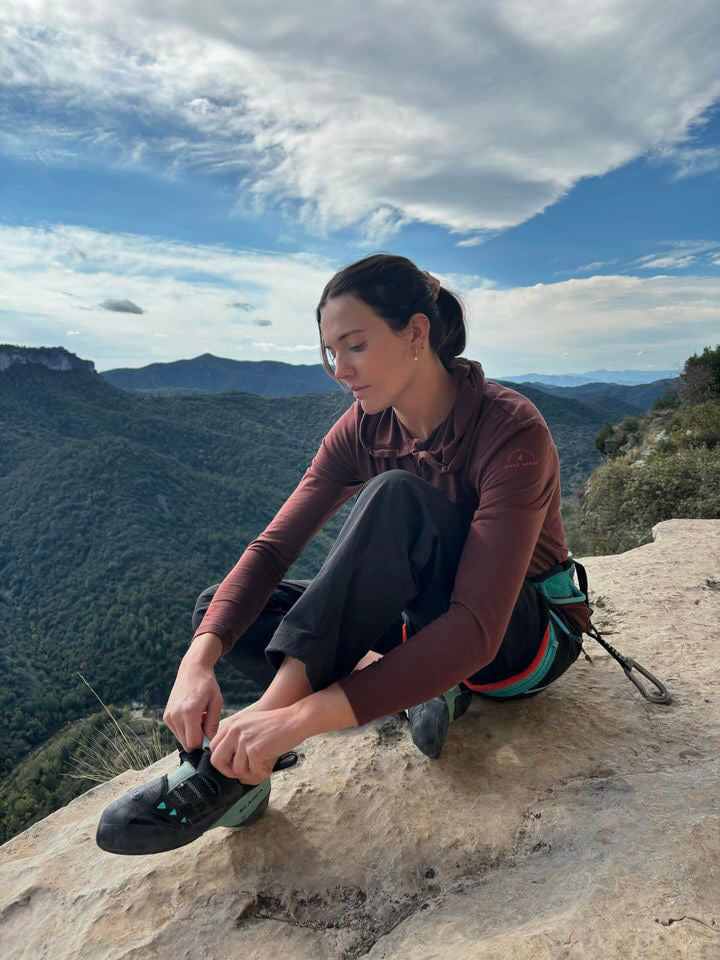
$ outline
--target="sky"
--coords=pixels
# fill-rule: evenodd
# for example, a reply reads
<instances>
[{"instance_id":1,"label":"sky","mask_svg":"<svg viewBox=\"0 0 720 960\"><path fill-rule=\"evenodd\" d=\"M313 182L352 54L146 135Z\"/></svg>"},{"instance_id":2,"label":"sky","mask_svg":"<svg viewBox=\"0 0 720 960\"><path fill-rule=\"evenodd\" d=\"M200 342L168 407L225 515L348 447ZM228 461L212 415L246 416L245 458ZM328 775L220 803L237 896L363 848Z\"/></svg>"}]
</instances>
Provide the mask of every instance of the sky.
<instances>
[{"instance_id":1,"label":"sky","mask_svg":"<svg viewBox=\"0 0 720 960\"><path fill-rule=\"evenodd\" d=\"M145 0L4 2L0 18L0 343L64 347L104 369L192 357L207 352L236 359L320 362L315 308L323 287L337 269L379 250L407 256L460 296L467 310L468 356L481 361L489 377L607 370L680 371L687 357L720 343L720 8L716 0L447 0L366 0L366 4L241 0Z\"/></svg>"}]
</instances>

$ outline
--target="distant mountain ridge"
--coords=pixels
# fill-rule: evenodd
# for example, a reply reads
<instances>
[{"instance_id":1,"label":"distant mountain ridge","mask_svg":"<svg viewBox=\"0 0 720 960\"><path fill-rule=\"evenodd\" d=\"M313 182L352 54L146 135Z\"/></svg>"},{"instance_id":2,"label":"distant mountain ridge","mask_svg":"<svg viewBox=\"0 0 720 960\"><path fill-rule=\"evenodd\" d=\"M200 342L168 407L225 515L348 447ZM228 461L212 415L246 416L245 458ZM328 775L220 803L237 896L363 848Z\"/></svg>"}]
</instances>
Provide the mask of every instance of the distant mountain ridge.
<instances>
[{"instance_id":1,"label":"distant mountain ridge","mask_svg":"<svg viewBox=\"0 0 720 960\"><path fill-rule=\"evenodd\" d=\"M121 368L101 371L101 375L115 386L125 390L163 392L187 392L220 393L237 390L262 396L293 396L322 393L339 393L341 389L329 376L321 365L290 364L279 361L246 361L217 357L208 352L197 357L166 363L155 363L139 368Z\"/></svg>"},{"instance_id":2,"label":"distant mountain ridge","mask_svg":"<svg viewBox=\"0 0 720 960\"><path fill-rule=\"evenodd\" d=\"M678 377L677 371L670 370L650 371L631 370L617 371L600 369L584 373L553 375L534 373L519 375L503 375L502 380L516 382L532 382L565 387L580 386L590 383L612 383L628 386L650 383L666 379L674 379Z\"/></svg>"},{"instance_id":3,"label":"distant mountain ridge","mask_svg":"<svg viewBox=\"0 0 720 960\"><path fill-rule=\"evenodd\" d=\"M198 357L166 363L157 363L138 368L118 368L100 372L102 377L123 390L149 392L168 395L193 392L220 393L236 390L264 396L296 396L314 393L340 393L340 387L332 381L321 365L298 365L277 361L245 361L222 358L207 353ZM658 396L668 389L669 380L660 380L656 383L629 384L610 382L586 382L582 375L565 375L561 376L527 375L537 379L520 381L545 392L582 400L603 397L614 399L626 405L626 411L617 410L618 417L632 410L647 410ZM488 378L517 388L517 378ZM569 379L578 380L578 385L570 387L559 383ZM628 375L641 375L636 371L624 371Z\"/></svg>"},{"instance_id":4,"label":"distant mountain ridge","mask_svg":"<svg viewBox=\"0 0 720 960\"><path fill-rule=\"evenodd\" d=\"M553 395L571 398L586 402L597 398L614 399L640 411L647 412L652 406L657 398L668 392L675 392L679 390L681 381L679 377L661 380L645 384L629 385L595 382L573 387L557 386L545 383L529 382L518 384L513 381L502 381L513 387L524 386L535 387Z\"/></svg>"}]
</instances>

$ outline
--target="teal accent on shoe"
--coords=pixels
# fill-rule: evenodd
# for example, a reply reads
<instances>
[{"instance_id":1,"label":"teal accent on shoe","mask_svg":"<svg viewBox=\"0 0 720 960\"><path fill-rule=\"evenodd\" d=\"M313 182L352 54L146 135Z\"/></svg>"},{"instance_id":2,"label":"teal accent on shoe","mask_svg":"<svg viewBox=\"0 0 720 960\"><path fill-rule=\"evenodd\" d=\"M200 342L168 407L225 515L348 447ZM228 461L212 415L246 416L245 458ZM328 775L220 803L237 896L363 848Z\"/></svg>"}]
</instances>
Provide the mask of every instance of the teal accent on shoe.
<instances>
[{"instance_id":1,"label":"teal accent on shoe","mask_svg":"<svg viewBox=\"0 0 720 960\"><path fill-rule=\"evenodd\" d=\"M184 817L181 819L181 823L185 823L188 822L186 817Z\"/></svg>"},{"instance_id":2,"label":"teal accent on shoe","mask_svg":"<svg viewBox=\"0 0 720 960\"><path fill-rule=\"evenodd\" d=\"M162 801L157 805L157 809L162 809L160 810L166 809L166 803L163 801Z\"/></svg>"},{"instance_id":3,"label":"teal accent on shoe","mask_svg":"<svg viewBox=\"0 0 720 960\"><path fill-rule=\"evenodd\" d=\"M177 816L177 812L175 808L173 808L170 813L170 816Z\"/></svg>"},{"instance_id":4,"label":"teal accent on shoe","mask_svg":"<svg viewBox=\"0 0 720 960\"><path fill-rule=\"evenodd\" d=\"M209 829L217 827L237 827L247 823L252 816L259 812L259 808L267 806L271 787L271 781L269 778L249 790L213 824Z\"/></svg>"},{"instance_id":5,"label":"teal accent on shoe","mask_svg":"<svg viewBox=\"0 0 720 960\"><path fill-rule=\"evenodd\" d=\"M169 792L183 782L195 775L196 771L190 760L186 760L167 775L167 791Z\"/></svg>"},{"instance_id":6,"label":"teal accent on shoe","mask_svg":"<svg viewBox=\"0 0 720 960\"><path fill-rule=\"evenodd\" d=\"M456 702L459 696L460 696L464 693L458 685L446 691L442 695L448 705L449 713L449 718L451 722L455 719L456 709Z\"/></svg>"}]
</instances>

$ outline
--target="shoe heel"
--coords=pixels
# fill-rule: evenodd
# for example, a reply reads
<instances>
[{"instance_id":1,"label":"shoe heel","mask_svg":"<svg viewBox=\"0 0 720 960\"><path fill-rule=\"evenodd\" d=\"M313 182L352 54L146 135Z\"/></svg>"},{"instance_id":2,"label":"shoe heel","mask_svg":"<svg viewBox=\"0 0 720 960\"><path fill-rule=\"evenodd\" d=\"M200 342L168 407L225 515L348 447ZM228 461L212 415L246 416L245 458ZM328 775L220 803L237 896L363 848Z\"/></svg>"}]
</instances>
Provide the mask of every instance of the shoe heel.
<instances>
[{"instance_id":1,"label":"shoe heel","mask_svg":"<svg viewBox=\"0 0 720 960\"><path fill-rule=\"evenodd\" d=\"M247 792L241 797L213 824L211 828L220 827L234 828L246 826L258 820L265 812L268 806L271 784L270 778Z\"/></svg>"}]
</instances>

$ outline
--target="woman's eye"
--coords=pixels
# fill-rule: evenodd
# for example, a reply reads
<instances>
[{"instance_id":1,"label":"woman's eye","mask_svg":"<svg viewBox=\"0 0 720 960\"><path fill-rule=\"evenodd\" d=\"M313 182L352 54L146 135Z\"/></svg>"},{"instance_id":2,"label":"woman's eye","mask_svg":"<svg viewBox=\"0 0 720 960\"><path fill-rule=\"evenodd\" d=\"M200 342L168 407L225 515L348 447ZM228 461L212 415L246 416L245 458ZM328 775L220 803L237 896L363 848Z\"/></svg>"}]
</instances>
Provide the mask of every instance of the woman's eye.
<instances>
[{"instance_id":1,"label":"woman's eye","mask_svg":"<svg viewBox=\"0 0 720 960\"><path fill-rule=\"evenodd\" d=\"M362 345L355 346L350 348L351 351L355 352L359 352L363 350L365 348L366 344L360 344Z\"/></svg>"}]
</instances>

